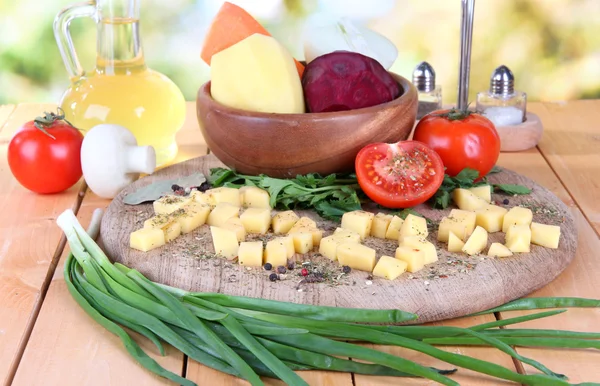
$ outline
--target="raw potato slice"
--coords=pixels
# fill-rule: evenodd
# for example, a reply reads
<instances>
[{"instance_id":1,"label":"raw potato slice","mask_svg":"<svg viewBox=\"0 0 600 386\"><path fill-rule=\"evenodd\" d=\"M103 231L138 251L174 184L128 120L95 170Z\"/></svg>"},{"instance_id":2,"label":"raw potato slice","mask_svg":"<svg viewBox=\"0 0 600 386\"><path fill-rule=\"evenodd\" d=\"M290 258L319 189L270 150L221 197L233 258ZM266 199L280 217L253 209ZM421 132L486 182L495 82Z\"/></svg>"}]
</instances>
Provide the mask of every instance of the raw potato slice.
<instances>
[{"instance_id":1,"label":"raw potato slice","mask_svg":"<svg viewBox=\"0 0 600 386\"><path fill-rule=\"evenodd\" d=\"M489 204L484 207L476 211L476 225L481 227L485 229L488 233L492 233L501 231L503 226L504 217L508 211L507 209L499 206Z\"/></svg>"},{"instance_id":2,"label":"raw potato slice","mask_svg":"<svg viewBox=\"0 0 600 386\"><path fill-rule=\"evenodd\" d=\"M267 242L266 247L264 253L264 263L270 263L274 267L287 265L287 251L286 247L281 240L274 239Z\"/></svg>"},{"instance_id":3,"label":"raw potato slice","mask_svg":"<svg viewBox=\"0 0 600 386\"><path fill-rule=\"evenodd\" d=\"M399 240L399 232L402 225L404 221L403 219L399 217L394 215L392 218L388 228L386 232L385 238L388 239L395 240Z\"/></svg>"},{"instance_id":4,"label":"raw potato slice","mask_svg":"<svg viewBox=\"0 0 600 386\"><path fill-rule=\"evenodd\" d=\"M494 242L496 243L492 243L488 251L487 255L493 257L508 257L513 256L513 253L505 246L500 243Z\"/></svg>"},{"instance_id":5,"label":"raw potato slice","mask_svg":"<svg viewBox=\"0 0 600 386\"><path fill-rule=\"evenodd\" d=\"M416 249L423 251L424 255L424 264L429 264L434 262L438 260L437 251L435 245L428 241L424 238L420 236L405 236L399 246L404 246Z\"/></svg>"},{"instance_id":6,"label":"raw potato slice","mask_svg":"<svg viewBox=\"0 0 600 386\"><path fill-rule=\"evenodd\" d=\"M360 235L352 230L337 227L333 234L334 235L339 239L343 241L349 241L360 242Z\"/></svg>"},{"instance_id":7,"label":"raw potato slice","mask_svg":"<svg viewBox=\"0 0 600 386\"><path fill-rule=\"evenodd\" d=\"M265 234L268 232L271 221L271 213L270 209L260 208L250 208L245 210L240 217L241 220L247 233L252 233Z\"/></svg>"},{"instance_id":8,"label":"raw potato slice","mask_svg":"<svg viewBox=\"0 0 600 386\"><path fill-rule=\"evenodd\" d=\"M423 251L419 249L406 246L399 246L396 250L395 254L395 258L407 263L407 271L412 273L416 272L420 270L424 267L425 263L425 256Z\"/></svg>"},{"instance_id":9,"label":"raw potato slice","mask_svg":"<svg viewBox=\"0 0 600 386\"><path fill-rule=\"evenodd\" d=\"M376 250L360 244L349 242L351 243L341 243L337 248L337 257L340 265L347 265L354 269L370 272L372 272L376 261Z\"/></svg>"},{"instance_id":10,"label":"raw potato slice","mask_svg":"<svg viewBox=\"0 0 600 386\"><path fill-rule=\"evenodd\" d=\"M481 253L487 245L488 237L488 233L483 227L477 226L474 231L466 242L462 250L464 252L469 255L475 255Z\"/></svg>"},{"instance_id":11,"label":"raw potato slice","mask_svg":"<svg viewBox=\"0 0 600 386\"><path fill-rule=\"evenodd\" d=\"M393 257L387 256L381 256L374 269L373 270L373 275L384 278L389 280L393 280L406 271L407 265L405 261L397 259Z\"/></svg>"},{"instance_id":12,"label":"raw potato slice","mask_svg":"<svg viewBox=\"0 0 600 386\"><path fill-rule=\"evenodd\" d=\"M153 202L153 207L155 214L167 214L171 213L189 203L193 199L188 196L166 195L157 200Z\"/></svg>"},{"instance_id":13,"label":"raw potato slice","mask_svg":"<svg viewBox=\"0 0 600 386\"><path fill-rule=\"evenodd\" d=\"M322 230L315 227L303 226L305 227L298 227L300 228L293 227L288 233L288 235L292 235L295 233L309 233L312 235L313 239L313 246L319 245L320 241L321 241L323 232Z\"/></svg>"},{"instance_id":14,"label":"raw potato slice","mask_svg":"<svg viewBox=\"0 0 600 386\"><path fill-rule=\"evenodd\" d=\"M297 232L299 233L294 233L290 235L292 237L294 245L294 249L296 253L304 254L312 250L314 245L313 242L313 237L312 233L308 232Z\"/></svg>"},{"instance_id":15,"label":"raw potato slice","mask_svg":"<svg viewBox=\"0 0 600 386\"><path fill-rule=\"evenodd\" d=\"M452 197L458 208L463 210L474 211L481 208L487 204L488 204L485 200L466 189L458 188L452 192Z\"/></svg>"},{"instance_id":16,"label":"raw potato slice","mask_svg":"<svg viewBox=\"0 0 600 386\"><path fill-rule=\"evenodd\" d=\"M154 228L161 229L164 235L165 242L167 243L171 241L180 236L181 232L181 226L176 220L173 216L169 215L162 214L153 217L149 219L144 222L144 228Z\"/></svg>"},{"instance_id":17,"label":"raw potato slice","mask_svg":"<svg viewBox=\"0 0 600 386\"><path fill-rule=\"evenodd\" d=\"M245 186L239 189L240 197L240 201L243 207L251 208L266 208L271 209L270 202L270 197L267 191L257 187L251 186Z\"/></svg>"},{"instance_id":18,"label":"raw potato slice","mask_svg":"<svg viewBox=\"0 0 600 386\"><path fill-rule=\"evenodd\" d=\"M234 217L239 217L239 207L228 203L218 203L215 207L211 212L208 217L207 221L208 225L213 226L222 226L229 218Z\"/></svg>"},{"instance_id":19,"label":"raw potato slice","mask_svg":"<svg viewBox=\"0 0 600 386\"><path fill-rule=\"evenodd\" d=\"M529 226L531 224L533 216L532 211L528 208L527 208L517 206L512 208L505 214L503 222L502 231L507 232L510 226L515 225L525 225Z\"/></svg>"},{"instance_id":20,"label":"raw potato slice","mask_svg":"<svg viewBox=\"0 0 600 386\"><path fill-rule=\"evenodd\" d=\"M234 206L240 206L240 199L239 190L234 188L224 187L220 187L207 190L205 193L209 198L209 202L210 201L214 202L216 206L220 203L228 203Z\"/></svg>"},{"instance_id":21,"label":"raw potato slice","mask_svg":"<svg viewBox=\"0 0 600 386\"><path fill-rule=\"evenodd\" d=\"M190 192L190 197L192 200L197 202L201 204L207 205L213 208L216 204L213 197L206 194L197 190L194 190Z\"/></svg>"},{"instance_id":22,"label":"raw potato slice","mask_svg":"<svg viewBox=\"0 0 600 386\"><path fill-rule=\"evenodd\" d=\"M352 230L360 235L361 240L364 240L371 232L373 217L374 219L374 214L369 212L363 211L353 211L351 212L346 212L342 217L341 226L342 228Z\"/></svg>"},{"instance_id":23,"label":"raw potato slice","mask_svg":"<svg viewBox=\"0 0 600 386\"><path fill-rule=\"evenodd\" d=\"M278 237L273 240L275 240L279 241L285 246L286 250L287 258L291 258L295 253L295 248L293 238L290 236L286 236L284 237Z\"/></svg>"},{"instance_id":24,"label":"raw potato slice","mask_svg":"<svg viewBox=\"0 0 600 386\"><path fill-rule=\"evenodd\" d=\"M482 186L473 187L468 189L470 192L479 197L483 199L488 203L491 203L491 199L492 187L489 185L480 185Z\"/></svg>"},{"instance_id":25,"label":"raw potato slice","mask_svg":"<svg viewBox=\"0 0 600 386\"><path fill-rule=\"evenodd\" d=\"M290 210L288 211L280 212L273 216L272 221L272 228L274 233L279 234L285 234L297 223L299 219L295 212Z\"/></svg>"},{"instance_id":26,"label":"raw potato slice","mask_svg":"<svg viewBox=\"0 0 600 386\"><path fill-rule=\"evenodd\" d=\"M210 207L192 200L187 205L171 214L180 225L181 227L181 233L186 234L205 224L210 212Z\"/></svg>"},{"instance_id":27,"label":"raw potato slice","mask_svg":"<svg viewBox=\"0 0 600 386\"><path fill-rule=\"evenodd\" d=\"M213 226L210 227L210 228L215 254L230 260L238 256L239 245L236 233L230 230ZM262 250L261 252L261 258L262 256Z\"/></svg>"},{"instance_id":28,"label":"raw potato slice","mask_svg":"<svg viewBox=\"0 0 600 386\"><path fill-rule=\"evenodd\" d=\"M252 242L242 242L239 247L238 256L238 263L241 265L253 267L258 267L262 266L263 256L263 245L262 241L256 241Z\"/></svg>"},{"instance_id":29,"label":"raw potato slice","mask_svg":"<svg viewBox=\"0 0 600 386\"><path fill-rule=\"evenodd\" d=\"M236 233L237 238L239 242L245 241L246 235L246 231L239 217L230 217L222 226L222 228L230 230Z\"/></svg>"},{"instance_id":30,"label":"raw potato slice","mask_svg":"<svg viewBox=\"0 0 600 386\"><path fill-rule=\"evenodd\" d=\"M558 248L561 231L560 226L544 224L533 222L531 224L531 243L549 248L553 248L554 249Z\"/></svg>"},{"instance_id":31,"label":"raw potato slice","mask_svg":"<svg viewBox=\"0 0 600 386\"><path fill-rule=\"evenodd\" d=\"M452 232L449 233L448 244L448 251L450 252L457 253L462 252L462 250L465 244L461 239Z\"/></svg>"},{"instance_id":32,"label":"raw potato slice","mask_svg":"<svg viewBox=\"0 0 600 386\"><path fill-rule=\"evenodd\" d=\"M165 245L165 239L164 234L162 230L158 228L143 228L130 233L130 247L137 250L144 252L154 249L161 246Z\"/></svg>"},{"instance_id":33,"label":"raw potato slice","mask_svg":"<svg viewBox=\"0 0 600 386\"><path fill-rule=\"evenodd\" d=\"M428 232L426 220L425 218L411 214L408 214L403 223L400 229L399 234L399 242L401 242L403 238L410 236L419 236L424 238L428 236Z\"/></svg>"},{"instance_id":34,"label":"raw potato slice","mask_svg":"<svg viewBox=\"0 0 600 386\"><path fill-rule=\"evenodd\" d=\"M305 113L303 89L292 56L275 38L258 34L254 34L212 56L211 65L211 96L218 102L237 109L267 113Z\"/></svg>"},{"instance_id":35,"label":"raw potato slice","mask_svg":"<svg viewBox=\"0 0 600 386\"><path fill-rule=\"evenodd\" d=\"M373 219L370 235L373 237L384 239L389 226L393 216L388 214L382 213L378 213Z\"/></svg>"},{"instance_id":36,"label":"raw potato slice","mask_svg":"<svg viewBox=\"0 0 600 386\"><path fill-rule=\"evenodd\" d=\"M530 252L530 247L532 232L528 225L511 225L507 231L506 236L506 247L514 253L526 253Z\"/></svg>"}]
</instances>

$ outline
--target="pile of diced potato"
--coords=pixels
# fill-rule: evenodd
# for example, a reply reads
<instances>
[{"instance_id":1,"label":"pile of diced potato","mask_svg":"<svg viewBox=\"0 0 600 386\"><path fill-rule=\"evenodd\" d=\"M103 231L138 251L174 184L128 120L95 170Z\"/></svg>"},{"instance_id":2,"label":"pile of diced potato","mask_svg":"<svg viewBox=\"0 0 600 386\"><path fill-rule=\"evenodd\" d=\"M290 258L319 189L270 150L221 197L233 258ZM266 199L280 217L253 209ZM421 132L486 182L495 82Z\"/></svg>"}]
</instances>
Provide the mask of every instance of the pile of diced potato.
<instances>
[{"instance_id":1,"label":"pile of diced potato","mask_svg":"<svg viewBox=\"0 0 600 386\"><path fill-rule=\"evenodd\" d=\"M305 254L317 247L321 255L357 270L371 272L376 276L392 280L404 272L415 272L438 260L436 246L426 239L429 235L425 218L411 214L404 219L390 214L358 211L343 214L341 226L328 236L323 238L323 232L311 218L299 216L291 210L272 214L269 193L261 188L248 186L240 189L221 187L202 192L192 191L189 196L167 195L153 203L155 216L145 221L143 228L130 233L130 247L144 252L162 246L184 233L188 233L206 223L210 228L215 254L228 259L238 258L239 265L260 266L267 263L277 266L284 265L296 253ZM454 209L440 221L437 237L439 241L448 243L448 251L472 255L481 254L488 246L488 233L505 231L505 243L492 243L487 250L487 256L506 257L519 252L529 252L531 243L557 249L560 236L560 227L532 222L531 209L516 206L509 210L491 203L491 186L485 185L469 189L456 189L452 196L459 209ZM384 239L396 240L398 245L394 256L377 256L376 250L360 243L369 236ZM248 234L266 234L271 231L277 236L263 246L263 241L245 241Z\"/></svg>"}]
</instances>

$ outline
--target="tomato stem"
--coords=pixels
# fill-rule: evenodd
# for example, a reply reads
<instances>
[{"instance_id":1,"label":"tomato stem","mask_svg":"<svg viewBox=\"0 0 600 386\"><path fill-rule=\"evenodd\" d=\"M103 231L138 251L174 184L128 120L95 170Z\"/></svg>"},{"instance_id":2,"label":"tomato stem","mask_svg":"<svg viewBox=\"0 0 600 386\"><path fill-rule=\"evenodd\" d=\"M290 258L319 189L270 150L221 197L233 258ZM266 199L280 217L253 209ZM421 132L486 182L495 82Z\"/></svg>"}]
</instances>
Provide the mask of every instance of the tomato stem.
<instances>
[{"instance_id":1,"label":"tomato stem","mask_svg":"<svg viewBox=\"0 0 600 386\"><path fill-rule=\"evenodd\" d=\"M470 104L463 110L461 110L457 108L453 108L446 112L445 113L435 114L435 116L442 117L444 117L451 121L459 120L463 120L465 119L473 113L475 113L469 110L468 109Z\"/></svg>"},{"instance_id":2,"label":"tomato stem","mask_svg":"<svg viewBox=\"0 0 600 386\"><path fill-rule=\"evenodd\" d=\"M44 112L44 117L36 117L34 120L34 126L52 139L57 140L54 136L47 131L47 127L48 128L58 121L63 121L73 127L73 126L69 121L65 119L65 115L64 110L59 107L58 106L56 114L52 112Z\"/></svg>"}]
</instances>

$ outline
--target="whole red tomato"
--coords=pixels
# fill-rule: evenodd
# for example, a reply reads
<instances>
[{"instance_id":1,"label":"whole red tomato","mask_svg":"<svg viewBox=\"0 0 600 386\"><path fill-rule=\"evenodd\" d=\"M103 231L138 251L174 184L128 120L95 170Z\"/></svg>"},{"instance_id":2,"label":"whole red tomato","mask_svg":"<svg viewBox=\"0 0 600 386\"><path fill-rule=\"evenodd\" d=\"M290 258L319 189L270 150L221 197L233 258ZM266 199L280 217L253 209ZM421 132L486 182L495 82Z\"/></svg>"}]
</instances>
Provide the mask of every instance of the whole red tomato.
<instances>
[{"instance_id":1,"label":"whole red tomato","mask_svg":"<svg viewBox=\"0 0 600 386\"><path fill-rule=\"evenodd\" d=\"M25 123L13 137L8 146L8 162L12 173L22 186L34 192L45 194L61 192L73 186L82 176L82 171L80 157L80 151L83 139L83 135L64 119L64 114L45 113L44 117L39 117L32 121Z\"/></svg>"},{"instance_id":2,"label":"whole red tomato","mask_svg":"<svg viewBox=\"0 0 600 386\"><path fill-rule=\"evenodd\" d=\"M451 109L453 110L442 110L430 113L420 120L415 129L413 139L425 143L439 154L446 168L446 175L455 176L465 168L476 169L481 177L485 176L494 166L499 156L500 150L500 139L493 123L488 119L478 114Z\"/></svg>"}]
</instances>

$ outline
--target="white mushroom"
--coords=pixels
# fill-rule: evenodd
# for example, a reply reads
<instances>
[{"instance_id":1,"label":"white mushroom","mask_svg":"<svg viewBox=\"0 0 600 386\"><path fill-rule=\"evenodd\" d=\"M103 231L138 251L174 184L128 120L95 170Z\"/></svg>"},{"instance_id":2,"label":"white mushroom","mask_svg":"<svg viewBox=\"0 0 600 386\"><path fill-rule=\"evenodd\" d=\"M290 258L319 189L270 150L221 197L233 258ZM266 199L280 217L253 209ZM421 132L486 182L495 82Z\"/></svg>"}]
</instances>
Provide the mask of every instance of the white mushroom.
<instances>
[{"instance_id":1,"label":"white mushroom","mask_svg":"<svg viewBox=\"0 0 600 386\"><path fill-rule=\"evenodd\" d=\"M125 127L113 124L101 124L94 127L85 135L81 149L81 161L84 178L89 188L97 195L104 198L113 198L123 189L138 178L140 173L152 174L156 166L156 157L154 148L150 146L138 146L134 135Z\"/></svg>"}]
</instances>

